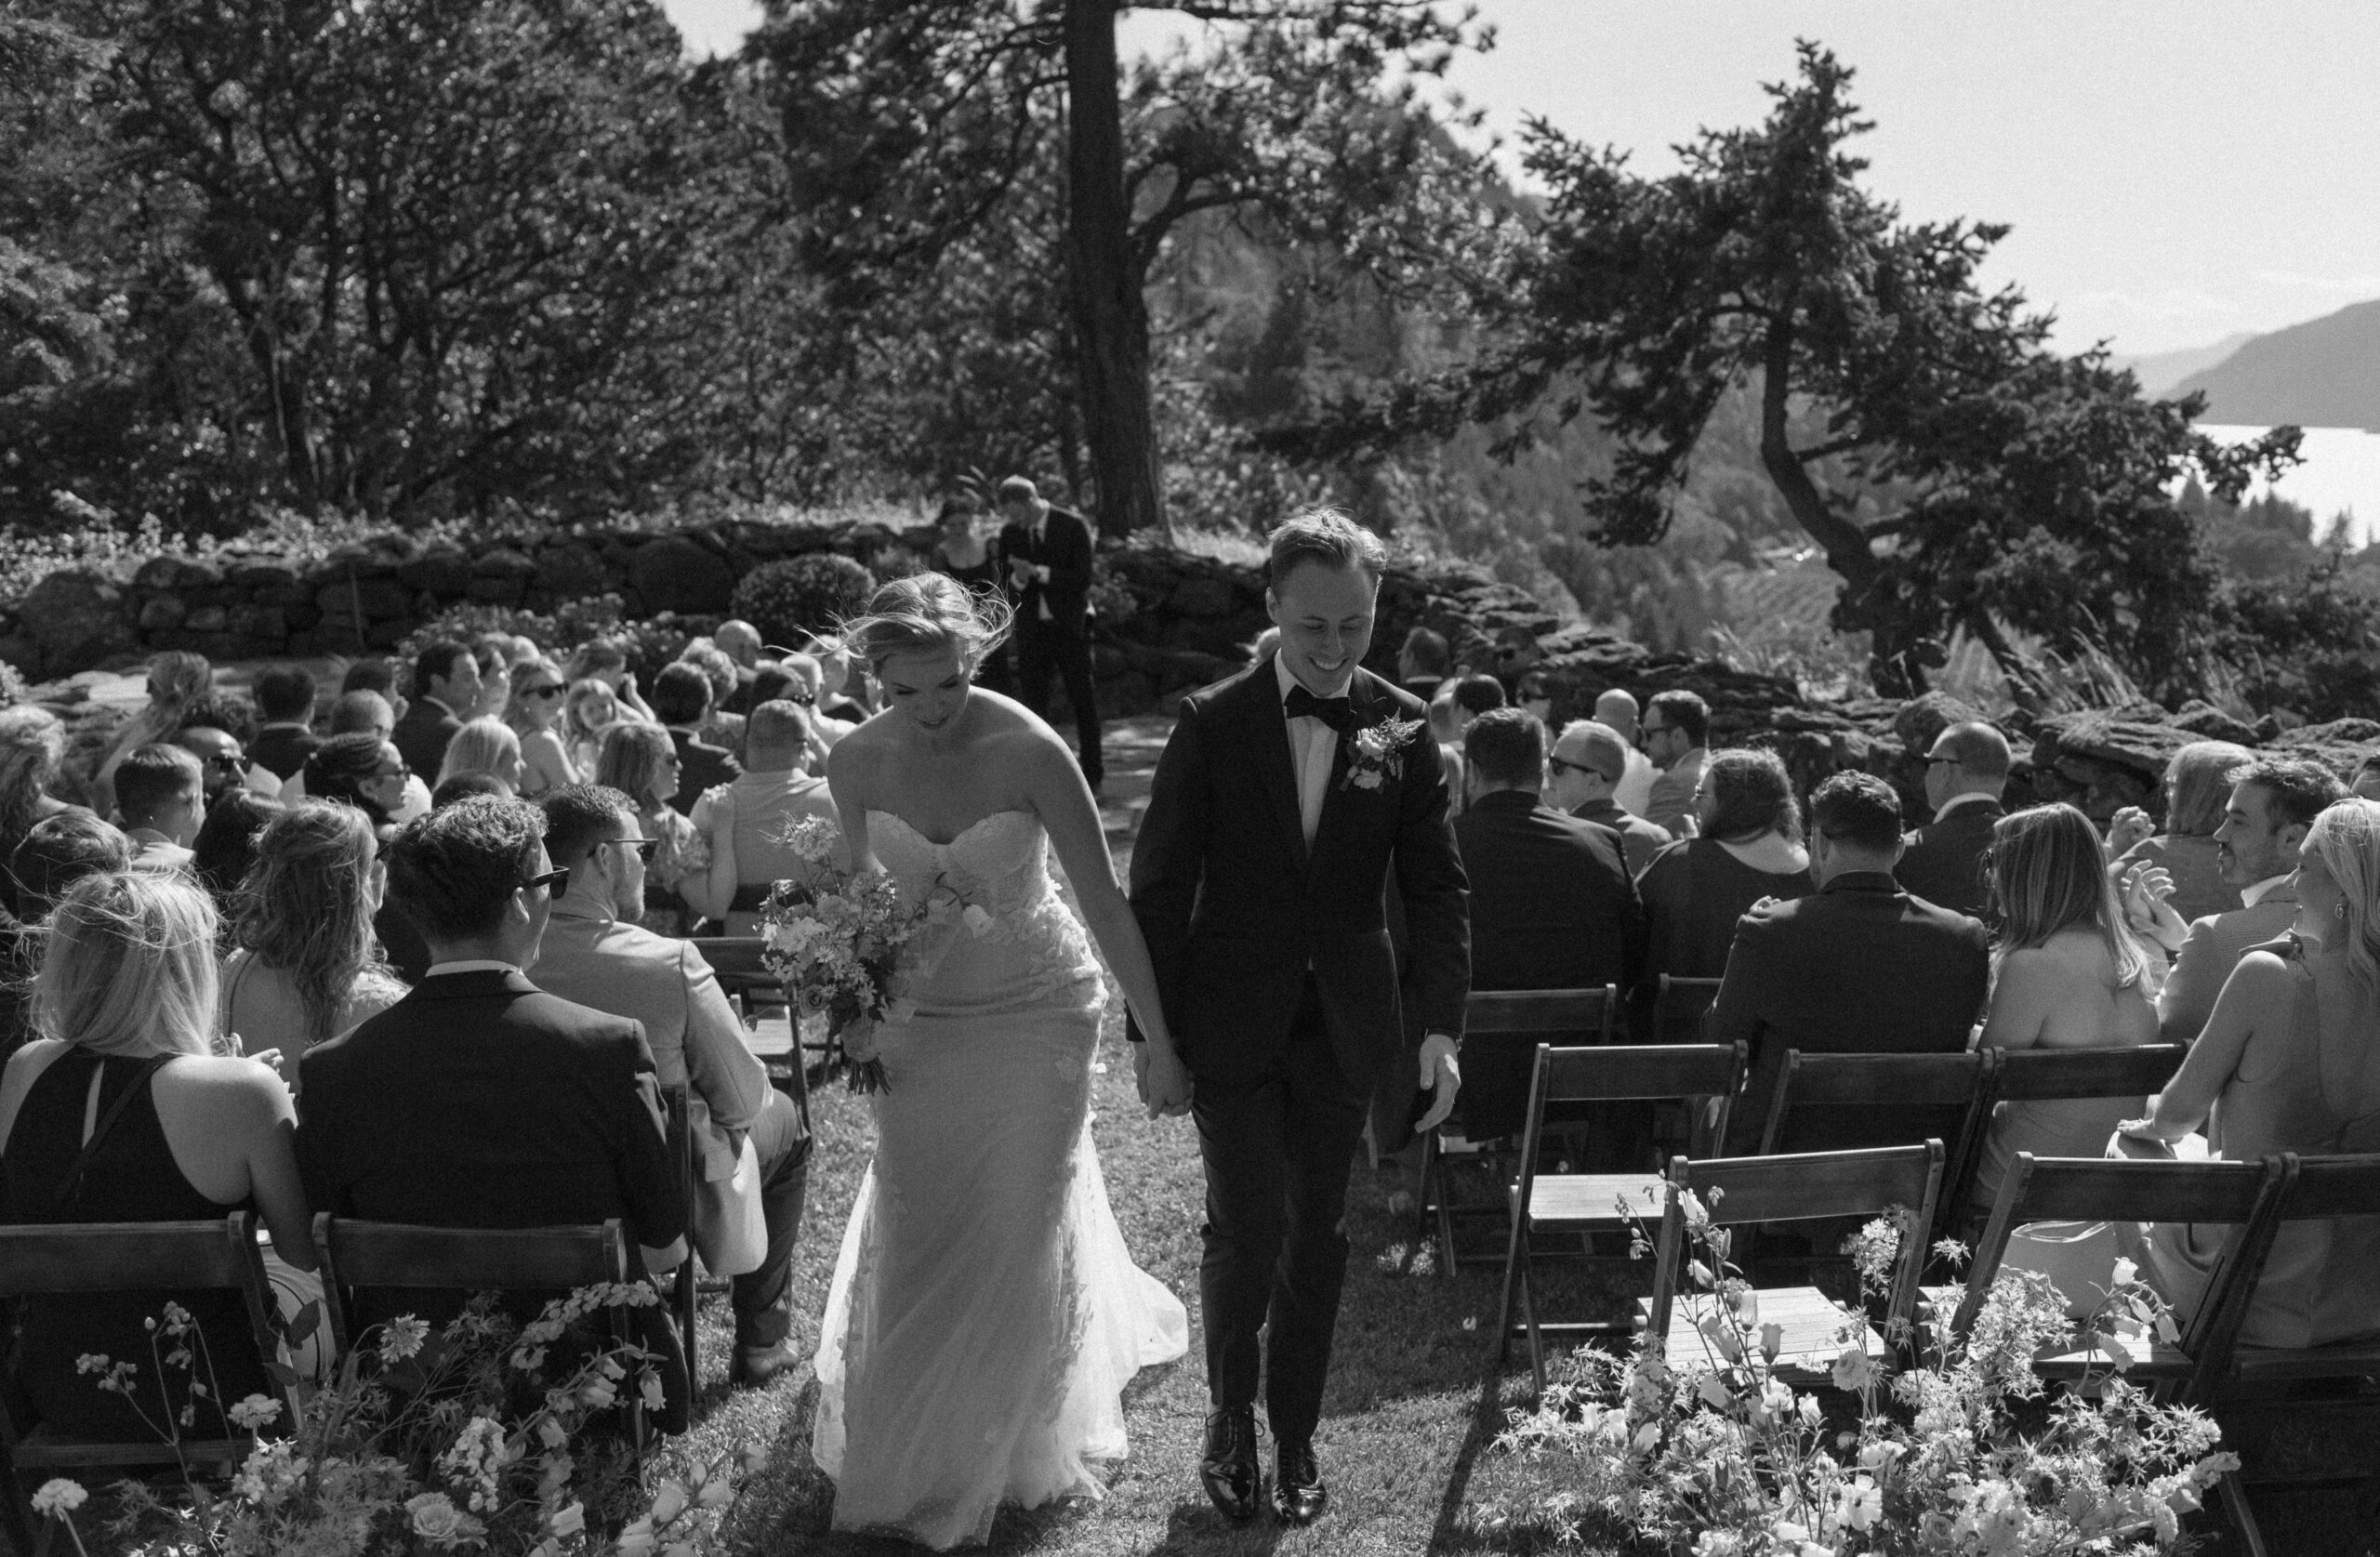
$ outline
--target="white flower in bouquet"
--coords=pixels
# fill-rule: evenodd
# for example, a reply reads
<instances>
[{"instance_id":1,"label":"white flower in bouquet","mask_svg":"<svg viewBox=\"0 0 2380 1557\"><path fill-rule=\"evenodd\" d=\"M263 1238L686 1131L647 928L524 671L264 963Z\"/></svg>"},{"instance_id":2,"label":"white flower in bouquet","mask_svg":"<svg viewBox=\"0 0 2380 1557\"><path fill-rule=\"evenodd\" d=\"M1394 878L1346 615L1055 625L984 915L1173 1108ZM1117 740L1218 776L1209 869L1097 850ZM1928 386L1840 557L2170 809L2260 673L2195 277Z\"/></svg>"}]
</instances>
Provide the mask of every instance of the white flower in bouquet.
<instances>
[{"instance_id":1,"label":"white flower in bouquet","mask_svg":"<svg viewBox=\"0 0 2380 1557\"><path fill-rule=\"evenodd\" d=\"M46 1518L60 1518L84 1505L87 1498L87 1491L78 1483L69 1478L52 1478L43 1483L32 1497L31 1505L34 1513Z\"/></svg>"}]
</instances>

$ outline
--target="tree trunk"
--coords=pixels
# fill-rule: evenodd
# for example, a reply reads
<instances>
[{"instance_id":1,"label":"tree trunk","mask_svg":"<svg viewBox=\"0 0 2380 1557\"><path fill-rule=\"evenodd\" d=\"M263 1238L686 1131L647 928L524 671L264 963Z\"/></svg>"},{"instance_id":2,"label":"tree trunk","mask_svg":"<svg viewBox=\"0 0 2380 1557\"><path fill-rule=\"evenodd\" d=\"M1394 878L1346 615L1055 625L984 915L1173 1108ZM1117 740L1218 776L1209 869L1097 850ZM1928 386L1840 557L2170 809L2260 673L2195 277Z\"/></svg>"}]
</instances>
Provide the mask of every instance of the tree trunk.
<instances>
[{"instance_id":1,"label":"tree trunk","mask_svg":"<svg viewBox=\"0 0 2380 1557\"><path fill-rule=\"evenodd\" d=\"M1133 260L1125 190L1114 0L1065 0L1064 30L1068 92L1068 223L1065 243L1078 394L1096 497L1096 518L1104 534L1117 535L1163 525L1150 397L1148 321L1139 270Z\"/></svg>"}]
</instances>

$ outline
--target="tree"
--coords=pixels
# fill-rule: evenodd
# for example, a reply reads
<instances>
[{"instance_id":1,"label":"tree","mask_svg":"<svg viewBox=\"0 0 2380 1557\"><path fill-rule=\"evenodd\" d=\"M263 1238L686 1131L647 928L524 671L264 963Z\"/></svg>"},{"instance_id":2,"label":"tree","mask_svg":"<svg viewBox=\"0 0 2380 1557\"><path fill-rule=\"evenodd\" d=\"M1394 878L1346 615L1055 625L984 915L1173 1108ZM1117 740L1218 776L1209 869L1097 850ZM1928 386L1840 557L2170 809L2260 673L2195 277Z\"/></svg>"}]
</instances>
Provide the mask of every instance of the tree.
<instances>
[{"instance_id":1,"label":"tree","mask_svg":"<svg viewBox=\"0 0 2380 1557\"><path fill-rule=\"evenodd\" d=\"M1539 417L1593 415L1619 442L1609 472L1581 483L1593 538L1604 545L1647 545L1662 538L1697 442L1730 389L1749 386L1760 398L1761 465L1793 517L1844 581L1835 626L1871 631L1879 689L1918 689L1953 628L1967 627L2021 680L2029 670L2006 629L2036 633L2059 652L2103 647L2149 686L2186 686L2204 654L2215 575L2171 491L2192 469L2227 500L2294 455L2294 429L2229 450L2192 429L2202 401L2148 402L2100 350L2066 359L2046 348L2050 324L2012 288L1984 292L1977 275L2005 228L1961 221L1911 224L1860 184L1866 164L1844 148L1869 126L1847 97L1853 73L1819 46L1802 43L1798 81L1768 87L1775 106L1760 128L1705 133L1680 150L1682 170L1659 179L1631 173L1622 152L1584 149L1539 122L1529 126L1527 167L1547 189L1542 215L1473 298L1488 341L1471 363L1368 401L1347 401L1308 426L1275 429L1272 444L1313 457L1449 431L1470 420L1504 423L1507 452L1529 441Z\"/></svg>"},{"instance_id":2,"label":"tree","mask_svg":"<svg viewBox=\"0 0 2380 1557\"><path fill-rule=\"evenodd\" d=\"M1145 293L1172 239L1200 214L1229 212L1293 241L1332 246L1350 268L1393 286L1412 284L1474 223L1469 202L1482 181L1476 158L1461 151L1420 110L1411 86L1388 86L1391 73L1443 72L1452 48L1487 45L1469 14L1451 20L1418 0L1184 0L1131 8L1114 0L824 0L774 6L752 49L782 110L806 259L836 305L868 307L888 294L931 291L936 272L986 227L1063 191L1064 232L1048 232L1045 266L1065 278L1064 315L1048 323L1064 343L1095 507L1104 530L1124 533L1162 523L1161 468L1150 387L1151 323ZM1114 31L1127 8L1165 10L1230 26L1225 42L1141 63L1121 82Z\"/></svg>"}]
</instances>

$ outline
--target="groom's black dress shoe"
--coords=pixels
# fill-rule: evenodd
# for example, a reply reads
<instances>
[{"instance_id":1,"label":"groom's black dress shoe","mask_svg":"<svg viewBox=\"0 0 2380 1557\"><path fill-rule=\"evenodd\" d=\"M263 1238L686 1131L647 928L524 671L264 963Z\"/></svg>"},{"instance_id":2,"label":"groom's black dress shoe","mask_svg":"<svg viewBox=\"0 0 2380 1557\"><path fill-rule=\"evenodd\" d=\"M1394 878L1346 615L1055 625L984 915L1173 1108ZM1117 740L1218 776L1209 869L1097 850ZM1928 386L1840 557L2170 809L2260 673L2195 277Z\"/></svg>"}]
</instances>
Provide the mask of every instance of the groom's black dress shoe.
<instances>
[{"instance_id":1,"label":"groom's black dress shoe","mask_svg":"<svg viewBox=\"0 0 2380 1557\"><path fill-rule=\"evenodd\" d=\"M1199 1466L1201 1483L1215 1506L1235 1522L1252 1521L1258 1511L1261 1484L1252 1407L1217 1409L1209 1415L1205 1450Z\"/></svg>"},{"instance_id":2,"label":"groom's black dress shoe","mask_svg":"<svg viewBox=\"0 0 2380 1557\"><path fill-rule=\"evenodd\" d=\"M1276 1515L1286 1524L1300 1525L1310 1524L1326 1511L1328 1497L1310 1442L1281 1442L1276 1445L1276 1471L1271 1502Z\"/></svg>"}]
</instances>

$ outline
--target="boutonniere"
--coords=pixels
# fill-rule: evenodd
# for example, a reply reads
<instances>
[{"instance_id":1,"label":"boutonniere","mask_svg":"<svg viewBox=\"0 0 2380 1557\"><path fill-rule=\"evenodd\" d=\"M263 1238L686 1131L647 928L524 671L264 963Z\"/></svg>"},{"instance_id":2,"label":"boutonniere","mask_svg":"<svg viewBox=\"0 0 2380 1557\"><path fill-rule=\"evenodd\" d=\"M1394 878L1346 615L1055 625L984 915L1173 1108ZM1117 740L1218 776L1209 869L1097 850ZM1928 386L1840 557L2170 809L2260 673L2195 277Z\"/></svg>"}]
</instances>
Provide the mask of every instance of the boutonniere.
<instances>
[{"instance_id":1,"label":"boutonniere","mask_svg":"<svg viewBox=\"0 0 2380 1557\"><path fill-rule=\"evenodd\" d=\"M1388 719L1353 731L1349 736L1349 768L1342 788L1375 789L1402 779L1406 749L1424 727L1425 721Z\"/></svg>"}]
</instances>

